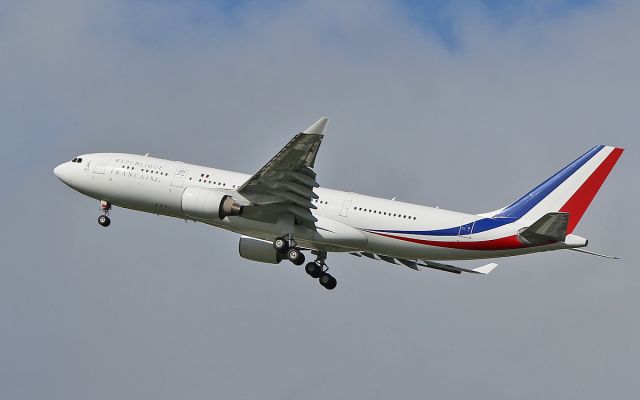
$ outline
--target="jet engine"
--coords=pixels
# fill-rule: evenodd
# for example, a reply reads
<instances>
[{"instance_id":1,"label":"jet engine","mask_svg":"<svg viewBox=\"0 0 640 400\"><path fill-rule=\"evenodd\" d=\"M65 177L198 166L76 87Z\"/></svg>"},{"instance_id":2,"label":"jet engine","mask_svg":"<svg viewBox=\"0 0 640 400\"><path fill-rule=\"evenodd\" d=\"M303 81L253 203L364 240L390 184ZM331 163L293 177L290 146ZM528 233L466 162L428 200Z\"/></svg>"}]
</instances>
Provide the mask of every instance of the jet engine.
<instances>
[{"instance_id":1,"label":"jet engine","mask_svg":"<svg viewBox=\"0 0 640 400\"><path fill-rule=\"evenodd\" d=\"M245 236L241 236L239 243L239 253L241 257L254 261L266 263L278 264L282 259L280 255L271 242L265 241Z\"/></svg>"},{"instance_id":2,"label":"jet engine","mask_svg":"<svg viewBox=\"0 0 640 400\"><path fill-rule=\"evenodd\" d=\"M189 187L184 190L182 197L182 211L184 215L191 218L204 220L223 219L229 216L236 216L241 214L242 210L242 206L235 201L232 196L217 190L198 187Z\"/></svg>"}]
</instances>

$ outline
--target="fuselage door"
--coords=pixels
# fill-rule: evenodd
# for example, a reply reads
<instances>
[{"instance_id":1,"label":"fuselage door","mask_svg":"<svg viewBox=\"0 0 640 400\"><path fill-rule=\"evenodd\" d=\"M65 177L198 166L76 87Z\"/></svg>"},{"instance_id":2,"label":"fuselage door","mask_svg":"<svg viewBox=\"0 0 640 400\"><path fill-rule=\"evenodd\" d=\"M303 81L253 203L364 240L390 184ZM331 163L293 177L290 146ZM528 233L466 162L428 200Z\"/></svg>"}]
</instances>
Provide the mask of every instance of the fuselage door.
<instances>
[{"instance_id":1,"label":"fuselage door","mask_svg":"<svg viewBox=\"0 0 640 400\"><path fill-rule=\"evenodd\" d=\"M462 222L459 232L459 238L461 238L470 239L473 232L473 229L475 222L473 219L469 218L465 218Z\"/></svg>"},{"instance_id":2,"label":"fuselage door","mask_svg":"<svg viewBox=\"0 0 640 400\"><path fill-rule=\"evenodd\" d=\"M107 157L102 157L98 159L98 160L93 171L94 173L99 174L104 174L107 166L111 158Z\"/></svg>"},{"instance_id":3,"label":"fuselage door","mask_svg":"<svg viewBox=\"0 0 640 400\"><path fill-rule=\"evenodd\" d=\"M342 207L339 215L343 217L347 217L348 216L348 212L351 205L352 201L351 199L347 199L343 201Z\"/></svg>"},{"instance_id":4,"label":"fuselage door","mask_svg":"<svg viewBox=\"0 0 640 400\"><path fill-rule=\"evenodd\" d=\"M183 187L185 177L186 177L188 170L183 168L178 168L176 171L171 183L171 186L179 187Z\"/></svg>"}]
</instances>

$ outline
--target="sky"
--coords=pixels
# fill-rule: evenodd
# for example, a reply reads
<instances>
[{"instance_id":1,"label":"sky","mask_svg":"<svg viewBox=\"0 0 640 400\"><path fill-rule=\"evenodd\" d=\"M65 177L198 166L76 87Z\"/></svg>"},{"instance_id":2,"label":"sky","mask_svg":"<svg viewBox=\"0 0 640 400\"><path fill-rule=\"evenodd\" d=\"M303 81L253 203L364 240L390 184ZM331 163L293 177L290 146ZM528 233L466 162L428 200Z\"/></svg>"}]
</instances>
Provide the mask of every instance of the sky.
<instances>
[{"instance_id":1,"label":"sky","mask_svg":"<svg viewBox=\"0 0 640 400\"><path fill-rule=\"evenodd\" d=\"M65 1L4 1L0 10L0 164L3 174L0 238L0 394L3 399L188 399L453 398L497 399L582 398L627 398L638 392L640 274L633 239L638 222L638 106L640 98L640 4L630 1L316 1ZM115 151L150 155L249 173L255 172L294 135L323 115L331 119L315 166L321 186L474 213L505 206L596 144L616 145L627 149L575 232L589 239L589 249L619 256L622 260L607 260L566 251L501 259L491 276L462 276L429 270L421 272L333 253L328 261L339 287L330 293L296 266L257 264L237 256L237 235L202 225L114 208L109 229L97 225L98 203L66 188L52 173L53 167L82 153Z\"/></svg>"}]
</instances>

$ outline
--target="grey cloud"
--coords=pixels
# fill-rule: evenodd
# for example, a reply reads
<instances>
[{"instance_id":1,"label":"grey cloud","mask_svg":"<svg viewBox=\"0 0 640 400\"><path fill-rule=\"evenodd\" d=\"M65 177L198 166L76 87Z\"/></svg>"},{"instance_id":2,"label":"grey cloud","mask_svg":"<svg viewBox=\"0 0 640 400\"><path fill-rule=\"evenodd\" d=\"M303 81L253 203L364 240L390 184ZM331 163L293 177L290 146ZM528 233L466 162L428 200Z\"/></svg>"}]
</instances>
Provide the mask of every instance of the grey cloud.
<instances>
[{"instance_id":1,"label":"grey cloud","mask_svg":"<svg viewBox=\"0 0 640 400\"><path fill-rule=\"evenodd\" d=\"M432 397L456 398L625 397L637 391L639 275L633 246L639 165L635 156L640 57L637 41L639 6L624 2L598 5L544 22L525 18L508 27L497 27L478 10L454 12L462 46L454 51L442 47L439 40L407 19L405 11L393 2L294 2L267 6L248 1L229 17L196 3L154 2L65 2L24 1L8 4L0 14L0 115L3 143L1 164L5 171L0 236L0 393L6 399L135 398L347 398ZM262 265L238 259L236 235L202 226L118 209L108 230L96 226L97 203L68 190L50 173L53 166L82 152L115 151L145 153L247 172L256 170L295 133L323 114L331 119L317 165L321 185L477 213L504 206L598 142L629 148L577 229L590 239L592 249L622 256L618 263L564 252L498 260L500 267L489 277L463 277L428 271L419 273L337 254L329 260L340 286L330 294L294 267Z\"/></svg>"}]
</instances>

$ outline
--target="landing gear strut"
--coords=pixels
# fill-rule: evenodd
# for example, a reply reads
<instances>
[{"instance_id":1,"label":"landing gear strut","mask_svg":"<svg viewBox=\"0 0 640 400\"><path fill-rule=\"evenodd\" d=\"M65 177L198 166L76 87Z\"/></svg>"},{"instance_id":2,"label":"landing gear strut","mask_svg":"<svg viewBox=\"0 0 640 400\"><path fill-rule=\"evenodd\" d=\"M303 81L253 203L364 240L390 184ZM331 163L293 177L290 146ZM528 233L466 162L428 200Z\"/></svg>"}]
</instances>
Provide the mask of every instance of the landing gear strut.
<instances>
[{"instance_id":1,"label":"landing gear strut","mask_svg":"<svg viewBox=\"0 0 640 400\"><path fill-rule=\"evenodd\" d=\"M105 201L100 201L100 206L102 213L103 214L99 216L98 221L99 224L104 227L108 227L110 225L111 221L109 217L108 216L111 209L111 205L110 203Z\"/></svg>"}]
</instances>

